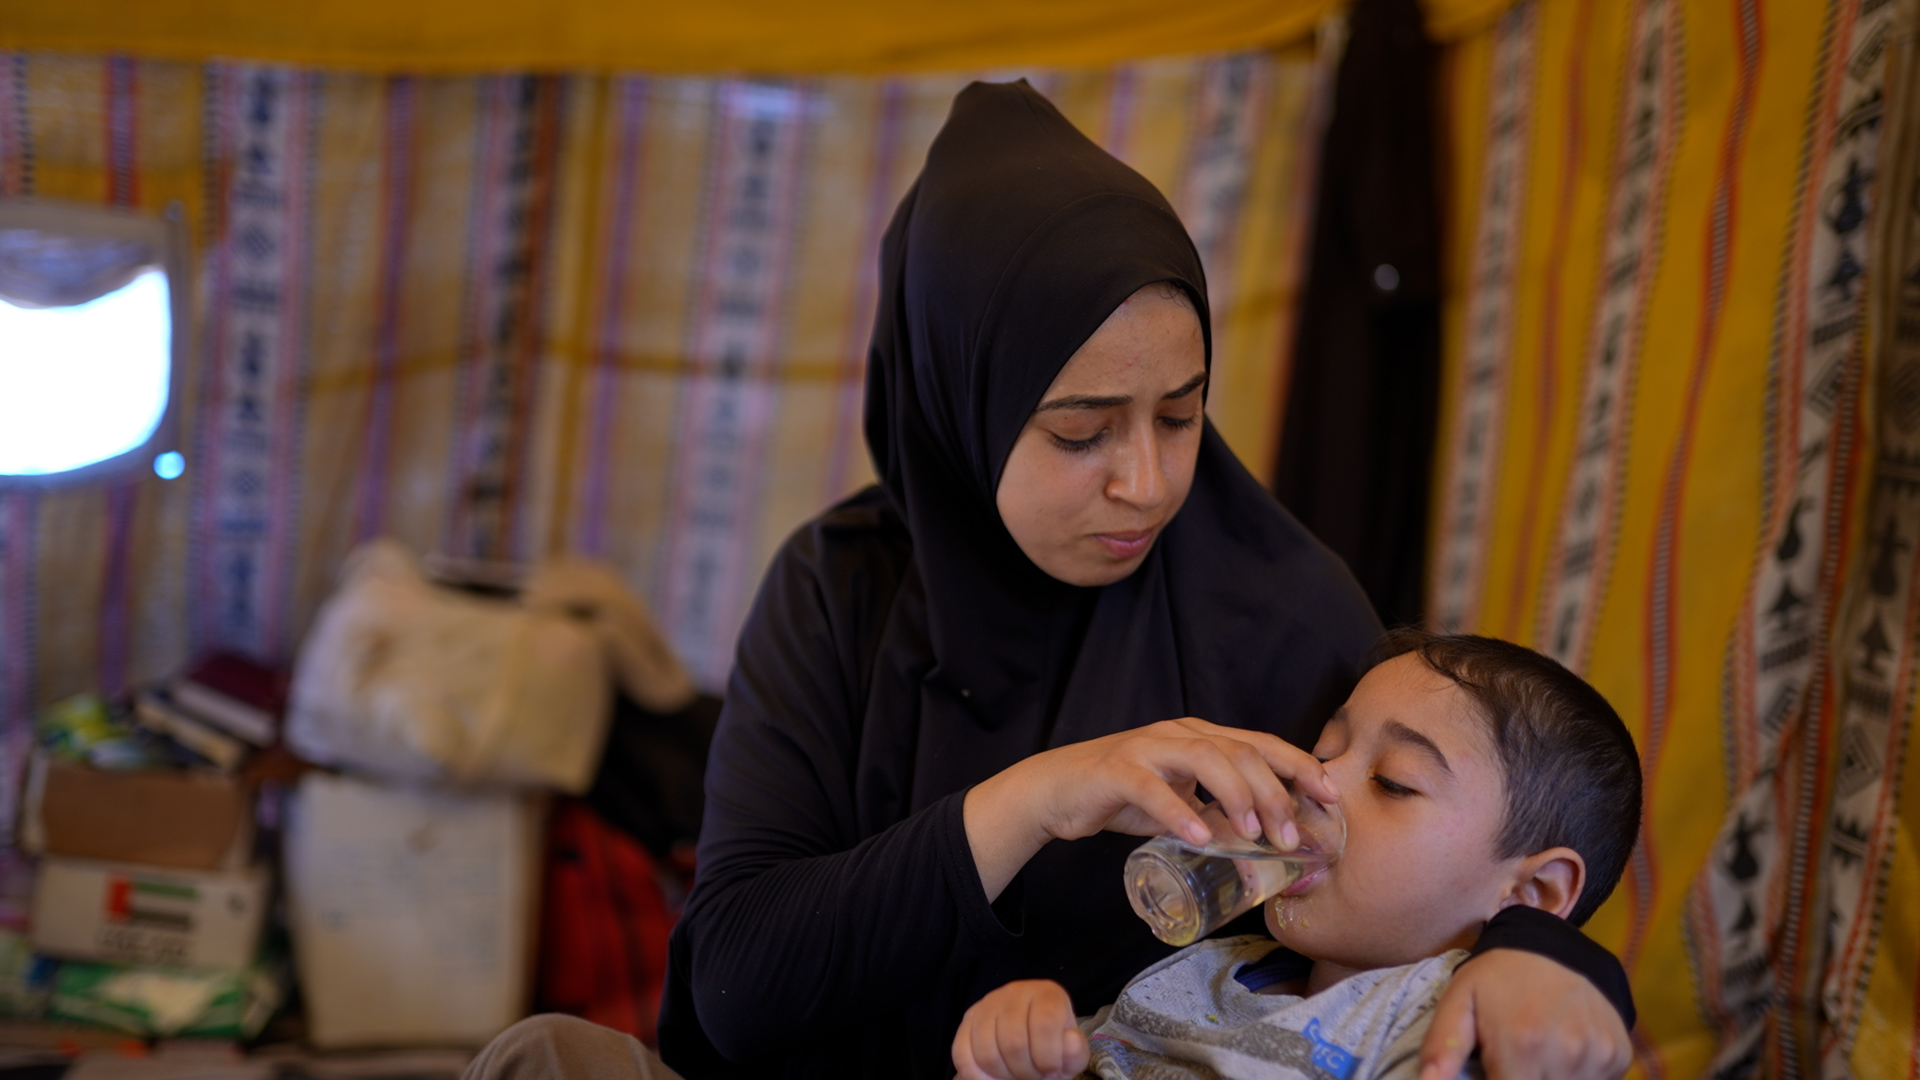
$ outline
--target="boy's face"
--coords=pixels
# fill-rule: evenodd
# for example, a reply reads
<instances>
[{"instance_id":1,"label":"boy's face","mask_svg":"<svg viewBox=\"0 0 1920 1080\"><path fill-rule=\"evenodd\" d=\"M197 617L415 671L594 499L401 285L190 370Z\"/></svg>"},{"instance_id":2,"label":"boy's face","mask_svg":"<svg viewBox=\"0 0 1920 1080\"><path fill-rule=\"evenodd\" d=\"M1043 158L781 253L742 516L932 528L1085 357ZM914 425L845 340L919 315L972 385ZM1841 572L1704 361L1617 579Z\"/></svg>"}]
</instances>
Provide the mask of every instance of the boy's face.
<instances>
[{"instance_id":1,"label":"boy's face","mask_svg":"<svg viewBox=\"0 0 1920 1080\"><path fill-rule=\"evenodd\" d=\"M1405 654L1374 667L1328 724L1314 750L1338 785L1348 833L1344 853L1332 865L1300 882L1266 906L1267 927L1277 940L1305 956L1359 970L1411 963L1454 947L1468 947L1511 889L1513 860L1495 859L1494 840L1504 818L1504 776L1490 735L1471 698L1452 681L1430 669L1416 654Z\"/></svg>"}]
</instances>

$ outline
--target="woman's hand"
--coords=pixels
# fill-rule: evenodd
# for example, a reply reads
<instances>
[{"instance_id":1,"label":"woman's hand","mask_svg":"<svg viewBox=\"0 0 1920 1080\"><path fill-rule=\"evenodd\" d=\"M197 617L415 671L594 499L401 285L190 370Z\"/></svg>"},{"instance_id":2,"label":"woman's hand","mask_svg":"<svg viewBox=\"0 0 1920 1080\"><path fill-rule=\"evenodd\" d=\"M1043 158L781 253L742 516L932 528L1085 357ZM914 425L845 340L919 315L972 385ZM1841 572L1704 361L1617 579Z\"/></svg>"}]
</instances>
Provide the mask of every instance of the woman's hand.
<instances>
[{"instance_id":1,"label":"woman's hand","mask_svg":"<svg viewBox=\"0 0 1920 1080\"><path fill-rule=\"evenodd\" d=\"M1202 844L1213 838L1197 812L1196 786L1204 786L1246 840L1266 836L1284 850L1298 843L1284 779L1295 781L1308 795L1329 804L1339 796L1323 767L1310 754L1270 734L1219 726L1194 718L1171 720L1036 754L977 785L965 797L963 815L968 839L989 900L994 900L1031 857L1050 839L1078 839L1107 829L1144 836L1168 832Z\"/></svg>"},{"instance_id":2,"label":"woman's hand","mask_svg":"<svg viewBox=\"0 0 1920 1080\"><path fill-rule=\"evenodd\" d=\"M1460 967L1440 1000L1421 1052L1420 1080L1454 1080L1478 1043L1485 1074L1492 1080L1618 1080L1632 1062L1631 1038L1617 1010L1587 979L1547 957L1505 948L1491 950Z\"/></svg>"},{"instance_id":3,"label":"woman's hand","mask_svg":"<svg viewBox=\"0 0 1920 1080\"><path fill-rule=\"evenodd\" d=\"M965 1014L953 1043L952 1056L959 1080L1060 1080L1080 1074L1089 1062L1089 1046L1075 1019L1069 994L1059 983L1043 980L1026 980L1006 984L975 1003Z\"/></svg>"}]
</instances>

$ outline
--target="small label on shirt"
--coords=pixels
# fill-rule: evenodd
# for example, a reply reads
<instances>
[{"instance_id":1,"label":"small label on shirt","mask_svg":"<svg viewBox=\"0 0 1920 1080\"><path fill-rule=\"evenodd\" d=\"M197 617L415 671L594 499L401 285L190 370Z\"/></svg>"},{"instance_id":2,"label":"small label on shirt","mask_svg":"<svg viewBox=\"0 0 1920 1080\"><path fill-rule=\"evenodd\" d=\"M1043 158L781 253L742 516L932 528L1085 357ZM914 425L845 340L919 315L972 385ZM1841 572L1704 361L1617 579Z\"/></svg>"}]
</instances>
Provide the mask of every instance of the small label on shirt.
<instances>
[{"instance_id":1,"label":"small label on shirt","mask_svg":"<svg viewBox=\"0 0 1920 1080\"><path fill-rule=\"evenodd\" d=\"M1326 1071L1337 1080L1350 1080L1360 1060L1349 1051L1325 1039L1322 1034L1319 1020L1315 1018L1307 1023L1304 1033L1313 1044L1311 1059L1314 1065Z\"/></svg>"}]
</instances>

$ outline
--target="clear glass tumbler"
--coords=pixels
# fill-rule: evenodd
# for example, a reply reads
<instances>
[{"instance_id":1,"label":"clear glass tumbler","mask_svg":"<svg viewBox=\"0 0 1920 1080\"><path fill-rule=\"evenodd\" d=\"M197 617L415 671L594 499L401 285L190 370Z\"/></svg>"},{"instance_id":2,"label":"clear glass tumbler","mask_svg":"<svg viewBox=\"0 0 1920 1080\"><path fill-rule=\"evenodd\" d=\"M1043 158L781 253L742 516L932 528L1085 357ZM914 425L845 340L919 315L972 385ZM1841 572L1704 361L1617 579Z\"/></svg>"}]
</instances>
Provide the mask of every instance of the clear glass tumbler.
<instances>
[{"instance_id":1,"label":"clear glass tumbler","mask_svg":"<svg viewBox=\"0 0 1920 1080\"><path fill-rule=\"evenodd\" d=\"M1338 856L1345 843L1345 824L1338 807L1324 805L1294 790L1293 819L1302 839L1298 848L1281 852L1264 839L1247 842L1234 831L1216 802L1203 807L1199 815L1215 836L1211 844L1197 845L1168 834L1144 843L1129 856L1125 868L1126 891L1134 910L1161 940L1173 946L1188 946L1243 913L1257 907Z\"/></svg>"}]
</instances>

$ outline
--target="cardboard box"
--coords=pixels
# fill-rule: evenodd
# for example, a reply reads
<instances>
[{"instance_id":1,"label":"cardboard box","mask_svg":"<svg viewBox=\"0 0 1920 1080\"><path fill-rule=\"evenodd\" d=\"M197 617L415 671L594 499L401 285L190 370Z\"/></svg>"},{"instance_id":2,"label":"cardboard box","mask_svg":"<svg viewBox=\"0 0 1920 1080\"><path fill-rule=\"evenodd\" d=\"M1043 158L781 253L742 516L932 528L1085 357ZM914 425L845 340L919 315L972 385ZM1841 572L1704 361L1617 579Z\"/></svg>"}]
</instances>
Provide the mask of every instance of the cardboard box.
<instances>
[{"instance_id":1,"label":"cardboard box","mask_svg":"<svg viewBox=\"0 0 1920 1080\"><path fill-rule=\"evenodd\" d=\"M106 772L82 766L53 762L38 756L28 783L26 816L22 830L22 845L28 852L191 870L231 870L250 862L253 831L251 792L234 778L213 774L169 771Z\"/></svg>"},{"instance_id":2,"label":"cardboard box","mask_svg":"<svg viewBox=\"0 0 1920 1080\"><path fill-rule=\"evenodd\" d=\"M385 1045L481 1045L524 1014L530 991L541 839L541 801L521 794L474 794L386 787L317 772L304 777L290 810L285 855L291 925L310 1044L321 1049Z\"/></svg>"},{"instance_id":3,"label":"cardboard box","mask_svg":"<svg viewBox=\"0 0 1920 1080\"><path fill-rule=\"evenodd\" d=\"M268 894L268 875L260 866L233 872L198 872L50 856L41 865L35 891L31 937L36 949L51 956L127 964L160 964L232 970L244 969L255 960Z\"/></svg>"}]
</instances>

